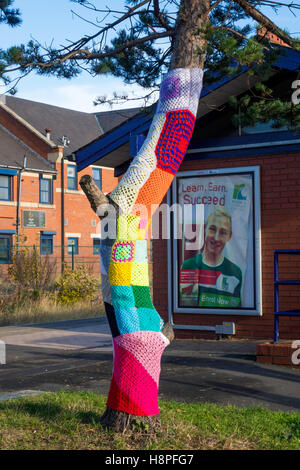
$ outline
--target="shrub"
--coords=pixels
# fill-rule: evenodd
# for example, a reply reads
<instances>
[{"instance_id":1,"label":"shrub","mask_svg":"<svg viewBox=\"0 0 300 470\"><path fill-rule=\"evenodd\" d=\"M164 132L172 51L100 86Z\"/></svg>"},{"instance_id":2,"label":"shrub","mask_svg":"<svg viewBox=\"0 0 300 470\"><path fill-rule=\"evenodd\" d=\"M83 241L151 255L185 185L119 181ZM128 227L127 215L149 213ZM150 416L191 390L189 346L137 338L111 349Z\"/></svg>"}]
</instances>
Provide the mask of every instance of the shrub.
<instances>
[{"instance_id":1,"label":"shrub","mask_svg":"<svg viewBox=\"0 0 300 470\"><path fill-rule=\"evenodd\" d=\"M58 289L57 301L64 304L69 303L75 303L79 301L86 300L93 300L97 294L99 289L98 285L99 281L93 276L89 272L87 267L83 265L79 265L73 270L66 266L64 272L56 284L56 288Z\"/></svg>"},{"instance_id":2,"label":"shrub","mask_svg":"<svg viewBox=\"0 0 300 470\"><path fill-rule=\"evenodd\" d=\"M19 293L31 291L34 298L38 298L42 291L50 285L54 280L56 269L56 260L51 260L48 255L41 256L37 248L35 247L23 247L13 252L12 263L8 270L8 273L11 279L16 285Z\"/></svg>"}]
</instances>

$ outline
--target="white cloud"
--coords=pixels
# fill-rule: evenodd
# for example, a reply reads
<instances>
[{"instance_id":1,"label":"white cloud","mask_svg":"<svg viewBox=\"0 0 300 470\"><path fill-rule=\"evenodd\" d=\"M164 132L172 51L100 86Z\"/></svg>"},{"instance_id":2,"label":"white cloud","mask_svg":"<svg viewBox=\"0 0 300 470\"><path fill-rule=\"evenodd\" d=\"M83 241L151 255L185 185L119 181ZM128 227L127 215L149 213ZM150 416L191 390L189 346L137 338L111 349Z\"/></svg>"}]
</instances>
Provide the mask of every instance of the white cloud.
<instances>
[{"instance_id":1,"label":"white cloud","mask_svg":"<svg viewBox=\"0 0 300 470\"><path fill-rule=\"evenodd\" d=\"M22 83L22 89L20 89L16 96L22 98L75 110L86 112L92 112L103 111L113 109L122 109L144 105L144 100L131 100L116 104L112 108L107 104L94 106L93 101L99 96L105 95L108 99L112 97L115 91L119 94L127 93L129 98L138 98L145 95L150 92L136 85L126 85L116 78L102 78L101 80L94 78L87 83L77 80L63 84L61 81L49 79L46 81L32 80L30 84ZM33 81L37 86L34 86Z\"/></svg>"}]
</instances>

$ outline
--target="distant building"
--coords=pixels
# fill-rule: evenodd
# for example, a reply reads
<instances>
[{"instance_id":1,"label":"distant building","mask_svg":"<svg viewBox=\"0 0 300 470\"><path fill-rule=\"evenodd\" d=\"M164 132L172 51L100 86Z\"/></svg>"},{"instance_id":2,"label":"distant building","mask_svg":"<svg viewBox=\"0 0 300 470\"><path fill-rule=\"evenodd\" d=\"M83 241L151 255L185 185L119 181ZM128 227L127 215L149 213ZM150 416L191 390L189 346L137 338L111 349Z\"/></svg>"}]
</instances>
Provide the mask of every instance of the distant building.
<instances>
[{"instance_id":1,"label":"distant building","mask_svg":"<svg viewBox=\"0 0 300 470\"><path fill-rule=\"evenodd\" d=\"M41 254L53 254L59 262L61 258L62 229L64 232L65 257L68 258L74 245L74 252L83 259L87 259L98 264L99 231L98 218L92 210L86 197L79 186L79 180L83 174L91 174L104 193L110 192L118 182L112 169L98 165L90 165L82 171L77 171L77 166L72 157L73 151L97 138L112 127L127 119L127 111L117 112L84 113L10 96L0 96L0 271L4 272L11 260L12 250L16 244L17 234L20 234L20 243L39 247ZM62 168L64 172L64 209L62 212ZM26 159L26 168L24 169L24 155ZM131 117L134 111L129 111ZM61 166L64 159L64 168Z\"/></svg>"}]
</instances>

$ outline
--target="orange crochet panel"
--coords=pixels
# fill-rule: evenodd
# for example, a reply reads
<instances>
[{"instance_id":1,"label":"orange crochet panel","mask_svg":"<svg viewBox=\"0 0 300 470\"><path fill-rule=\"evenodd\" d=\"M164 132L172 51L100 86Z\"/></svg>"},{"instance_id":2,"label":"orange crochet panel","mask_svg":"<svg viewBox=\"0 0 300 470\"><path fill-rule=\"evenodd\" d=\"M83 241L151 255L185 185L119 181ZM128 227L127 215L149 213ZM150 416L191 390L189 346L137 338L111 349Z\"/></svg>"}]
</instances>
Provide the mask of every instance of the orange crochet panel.
<instances>
[{"instance_id":1,"label":"orange crochet panel","mask_svg":"<svg viewBox=\"0 0 300 470\"><path fill-rule=\"evenodd\" d=\"M158 168L156 168L151 174L149 178L140 190L138 196L136 203L139 204L144 204L147 208L150 219L152 215L152 210L151 206L160 204L164 196L168 190L172 182L174 175Z\"/></svg>"}]
</instances>

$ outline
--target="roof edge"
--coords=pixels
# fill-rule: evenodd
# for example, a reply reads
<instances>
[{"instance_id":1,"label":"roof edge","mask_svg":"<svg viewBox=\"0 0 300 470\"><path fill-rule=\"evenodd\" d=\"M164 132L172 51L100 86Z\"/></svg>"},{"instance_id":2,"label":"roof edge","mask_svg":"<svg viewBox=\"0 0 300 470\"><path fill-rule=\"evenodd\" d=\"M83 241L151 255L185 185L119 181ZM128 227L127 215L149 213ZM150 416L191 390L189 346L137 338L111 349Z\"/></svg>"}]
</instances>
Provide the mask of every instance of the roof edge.
<instances>
[{"instance_id":1,"label":"roof edge","mask_svg":"<svg viewBox=\"0 0 300 470\"><path fill-rule=\"evenodd\" d=\"M55 149L59 147L52 141L48 139L29 123L10 108L5 104L2 102L0 102L0 107L3 109L22 124L39 138L45 142L51 149Z\"/></svg>"}]
</instances>

